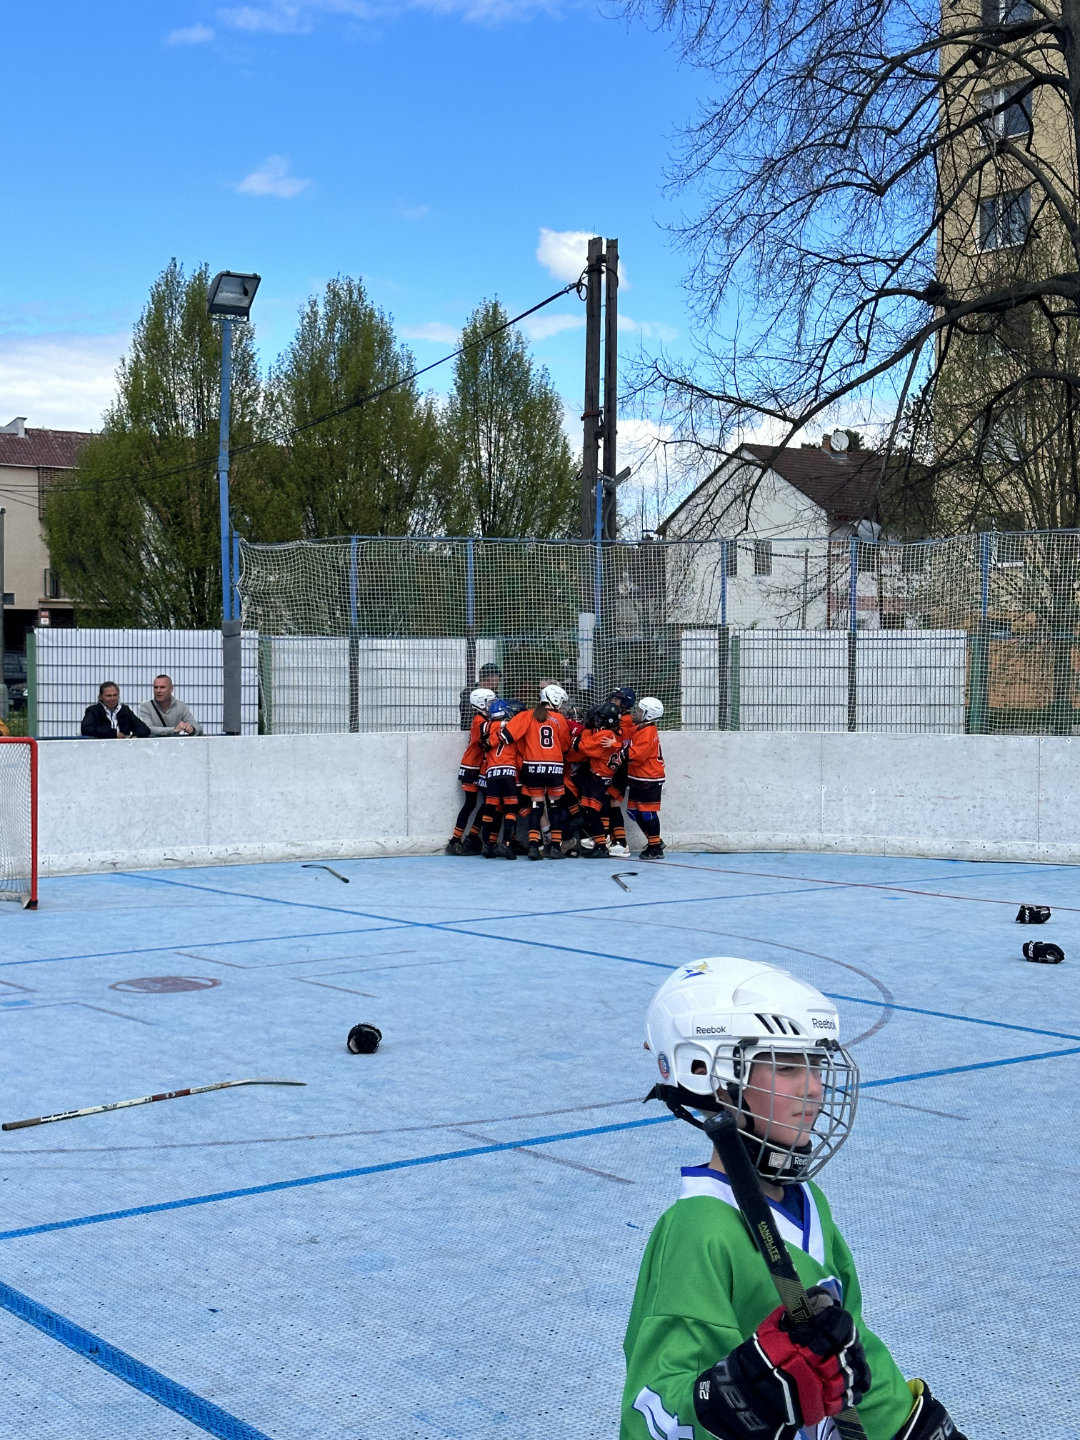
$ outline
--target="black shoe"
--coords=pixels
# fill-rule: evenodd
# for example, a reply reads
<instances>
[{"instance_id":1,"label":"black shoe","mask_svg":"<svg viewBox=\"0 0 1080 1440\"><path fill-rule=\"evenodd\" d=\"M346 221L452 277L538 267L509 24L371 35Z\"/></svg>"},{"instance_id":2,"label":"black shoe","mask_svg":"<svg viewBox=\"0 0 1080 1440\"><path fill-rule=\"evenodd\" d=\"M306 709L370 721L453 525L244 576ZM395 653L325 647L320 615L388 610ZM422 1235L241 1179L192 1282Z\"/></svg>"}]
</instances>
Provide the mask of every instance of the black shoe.
<instances>
[{"instance_id":1,"label":"black shoe","mask_svg":"<svg viewBox=\"0 0 1080 1440\"><path fill-rule=\"evenodd\" d=\"M467 856L473 856L482 854L482 843L479 837L474 834L468 834L460 843L461 847L460 854Z\"/></svg>"},{"instance_id":2,"label":"black shoe","mask_svg":"<svg viewBox=\"0 0 1080 1440\"><path fill-rule=\"evenodd\" d=\"M607 846L598 844L593 849L581 849L579 852L580 858L595 859L606 859L610 858Z\"/></svg>"},{"instance_id":3,"label":"black shoe","mask_svg":"<svg viewBox=\"0 0 1080 1440\"><path fill-rule=\"evenodd\" d=\"M656 845L649 844L642 852L640 852L638 858L643 859L662 859L665 852L665 848L662 844Z\"/></svg>"},{"instance_id":4,"label":"black shoe","mask_svg":"<svg viewBox=\"0 0 1080 1440\"><path fill-rule=\"evenodd\" d=\"M546 849L545 854L548 859L560 860L568 856L564 853L560 845L549 844Z\"/></svg>"},{"instance_id":5,"label":"black shoe","mask_svg":"<svg viewBox=\"0 0 1080 1440\"><path fill-rule=\"evenodd\" d=\"M524 855L528 854L530 847L520 841L514 835L509 843L515 854Z\"/></svg>"},{"instance_id":6,"label":"black shoe","mask_svg":"<svg viewBox=\"0 0 1080 1440\"><path fill-rule=\"evenodd\" d=\"M495 845L488 843L483 844L480 852L484 858L495 858L496 852Z\"/></svg>"},{"instance_id":7,"label":"black shoe","mask_svg":"<svg viewBox=\"0 0 1080 1440\"><path fill-rule=\"evenodd\" d=\"M512 861L516 860L517 856L515 852L510 846L503 844L498 844L494 850L494 857Z\"/></svg>"},{"instance_id":8,"label":"black shoe","mask_svg":"<svg viewBox=\"0 0 1080 1440\"><path fill-rule=\"evenodd\" d=\"M461 839L451 839L445 847L445 854L453 856L460 856L463 854L462 843Z\"/></svg>"},{"instance_id":9,"label":"black shoe","mask_svg":"<svg viewBox=\"0 0 1080 1440\"><path fill-rule=\"evenodd\" d=\"M543 856L539 847L536 843L530 843L527 853L529 860L534 861L542 860Z\"/></svg>"}]
</instances>

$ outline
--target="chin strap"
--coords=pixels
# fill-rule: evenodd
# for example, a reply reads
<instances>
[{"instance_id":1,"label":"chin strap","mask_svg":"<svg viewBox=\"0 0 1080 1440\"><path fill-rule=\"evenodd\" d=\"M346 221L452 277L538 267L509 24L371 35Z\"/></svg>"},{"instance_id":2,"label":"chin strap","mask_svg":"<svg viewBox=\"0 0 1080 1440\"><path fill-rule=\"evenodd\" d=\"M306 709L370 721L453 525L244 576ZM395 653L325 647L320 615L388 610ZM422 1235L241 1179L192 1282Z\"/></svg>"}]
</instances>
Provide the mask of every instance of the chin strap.
<instances>
[{"instance_id":1,"label":"chin strap","mask_svg":"<svg viewBox=\"0 0 1080 1440\"><path fill-rule=\"evenodd\" d=\"M775 1184L797 1182L801 1177L802 1148L809 1155L810 1145L791 1152L775 1149L754 1134L754 1118L743 1104L740 1112L744 1127L740 1127L740 1137L758 1174ZM687 1106L703 1109L702 1101L707 1097L699 1096L681 1086L657 1083L644 1098L643 1103L658 1099L667 1106L674 1116L703 1131L706 1125L692 1114ZM772 1168L766 1163L769 1156L774 1154L784 1156L787 1163ZM733 1095L733 1109L737 1098Z\"/></svg>"},{"instance_id":2,"label":"chin strap","mask_svg":"<svg viewBox=\"0 0 1080 1440\"><path fill-rule=\"evenodd\" d=\"M696 1118L687 1107L687 1103L693 1103L705 1097L689 1097L689 1092L684 1091L681 1086L673 1086L657 1083L643 1099L643 1104L653 1100L659 1100L666 1105L675 1117L685 1121L700 1130L704 1130L704 1123Z\"/></svg>"}]
</instances>

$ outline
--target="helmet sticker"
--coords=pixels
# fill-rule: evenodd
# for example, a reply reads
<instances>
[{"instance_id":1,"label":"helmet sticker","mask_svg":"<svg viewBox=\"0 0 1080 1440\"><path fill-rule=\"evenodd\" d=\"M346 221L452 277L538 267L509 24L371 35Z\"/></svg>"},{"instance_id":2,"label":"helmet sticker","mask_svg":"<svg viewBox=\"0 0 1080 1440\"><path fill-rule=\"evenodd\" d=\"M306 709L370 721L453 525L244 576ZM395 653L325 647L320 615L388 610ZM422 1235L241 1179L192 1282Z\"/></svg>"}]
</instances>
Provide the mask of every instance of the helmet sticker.
<instances>
[{"instance_id":1,"label":"helmet sticker","mask_svg":"<svg viewBox=\"0 0 1080 1440\"><path fill-rule=\"evenodd\" d=\"M689 978L709 973L709 966L707 960L703 960L691 965L684 967L682 974L682 978Z\"/></svg>"},{"instance_id":2,"label":"helmet sticker","mask_svg":"<svg viewBox=\"0 0 1080 1440\"><path fill-rule=\"evenodd\" d=\"M663 1079L666 1081L670 1078L671 1071L670 1064L666 1055L659 1052L657 1057L659 1069Z\"/></svg>"}]
</instances>

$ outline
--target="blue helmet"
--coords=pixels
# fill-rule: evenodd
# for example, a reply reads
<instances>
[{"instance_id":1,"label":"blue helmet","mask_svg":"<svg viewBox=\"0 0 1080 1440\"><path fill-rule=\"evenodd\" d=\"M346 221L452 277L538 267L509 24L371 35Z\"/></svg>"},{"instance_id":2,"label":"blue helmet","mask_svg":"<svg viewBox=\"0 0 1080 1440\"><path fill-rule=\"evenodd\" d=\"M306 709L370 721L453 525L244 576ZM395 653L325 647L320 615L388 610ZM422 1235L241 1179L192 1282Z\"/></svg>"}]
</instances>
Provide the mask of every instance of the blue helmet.
<instances>
[{"instance_id":1,"label":"blue helmet","mask_svg":"<svg viewBox=\"0 0 1080 1440\"><path fill-rule=\"evenodd\" d=\"M628 713L634 706L636 699L636 693L633 688L627 686L618 688L607 697L608 701L617 704L624 713Z\"/></svg>"},{"instance_id":2,"label":"blue helmet","mask_svg":"<svg viewBox=\"0 0 1080 1440\"><path fill-rule=\"evenodd\" d=\"M490 719L503 719L510 718L514 712L509 701L501 699L496 699L490 703L487 714Z\"/></svg>"}]
</instances>

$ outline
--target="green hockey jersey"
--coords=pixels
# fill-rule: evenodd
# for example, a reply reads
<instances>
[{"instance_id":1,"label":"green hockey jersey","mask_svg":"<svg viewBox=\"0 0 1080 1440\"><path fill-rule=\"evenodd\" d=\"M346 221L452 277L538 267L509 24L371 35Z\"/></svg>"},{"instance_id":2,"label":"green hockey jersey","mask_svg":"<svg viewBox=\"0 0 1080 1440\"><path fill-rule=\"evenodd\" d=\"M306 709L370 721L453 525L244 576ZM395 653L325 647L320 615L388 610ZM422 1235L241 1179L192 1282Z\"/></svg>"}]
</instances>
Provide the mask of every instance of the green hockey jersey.
<instances>
[{"instance_id":1,"label":"green hockey jersey","mask_svg":"<svg viewBox=\"0 0 1080 1440\"><path fill-rule=\"evenodd\" d=\"M692 1399L696 1378L740 1344L779 1303L773 1282L738 1209L725 1176L706 1166L684 1168L680 1199L659 1219L644 1253L624 1346L627 1368L619 1440L711 1440L710 1433L699 1424ZM803 1183L803 1221L801 1228L780 1206L772 1205L773 1218L805 1285L825 1285L839 1297L857 1325L872 1375L872 1387L858 1409L868 1440L893 1440L912 1410L912 1394L885 1345L862 1323L860 1286L849 1249L836 1227L824 1196L816 1184ZM839 1435L830 1418L803 1435L820 1440Z\"/></svg>"}]
</instances>

